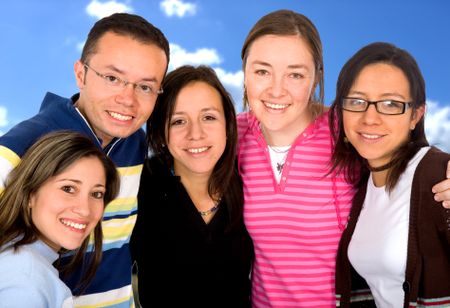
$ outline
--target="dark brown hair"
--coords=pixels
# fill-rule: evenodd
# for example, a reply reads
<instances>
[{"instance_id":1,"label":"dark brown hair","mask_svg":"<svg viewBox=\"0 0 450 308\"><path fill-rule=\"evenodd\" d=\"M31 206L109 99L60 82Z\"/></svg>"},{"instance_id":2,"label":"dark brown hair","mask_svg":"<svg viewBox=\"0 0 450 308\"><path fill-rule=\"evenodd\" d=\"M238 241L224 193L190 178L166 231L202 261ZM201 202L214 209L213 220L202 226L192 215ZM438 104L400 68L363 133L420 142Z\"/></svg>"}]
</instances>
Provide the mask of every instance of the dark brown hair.
<instances>
[{"instance_id":1,"label":"dark brown hair","mask_svg":"<svg viewBox=\"0 0 450 308\"><path fill-rule=\"evenodd\" d=\"M316 73L316 79L312 97L310 102L316 102L321 108L316 108L310 103L311 110L314 117L322 113L323 109L324 95L324 78L323 71L324 67L323 58L322 45L318 31L312 22L305 16L299 13L289 10L279 10L267 14L257 21L248 34L244 42L241 53L244 72L249 53L253 42L259 38L266 35L273 35L282 36L297 35L304 39L312 55L314 61ZM244 108L248 108L248 99L244 91ZM319 96L316 98L315 89L319 84Z\"/></svg>"},{"instance_id":2,"label":"dark brown hair","mask_svg":"<svg viewBox=\"0 0 450 308\"><path fill-rule=\"evenodd\" d=\"M119 35L128 36L144 44L153 44L155 45L164 51L168 62L170 57L169 44L163 33L157 28L142 17L141 16L125 13L115 13L96 22L90 31L82 51L81 60L82 63L88 63L91 56L96 53L97 44L101 37L107 33L112 32Z\"/></svg>"},{"instance_id":3,"label":"dark brown hair","mask_svg":"<svg viewBox=\"0 0 450 308\"><path fill-rule=\"evenodd\" d=\"M37 192L47 180L62 173L78 160L87 157L97 157L102 164L105 172L106 183L104 198L105 205L115 198L119 190L119 177L112 161L88 138L78 133L63 131L45 135L29 148L22 158L18 166L12 170L8 177L5 188L0 197L0 248L5 249L5 245L18 238L14 245L14 249L18 249L20 246L34 242L39 238L40 232L33 223L29 209L29 202L32 195ZM80 282L80 286L87 286L94 276L102 255L102 232L101 223L98 223L93 231L94 244L89 266L86 267L84 279ZM75 252L68 265L59 270L64 274L69 274L82 264L89 242L88 236Z\"/></svg>"},{"instance_id":4,"label":"dark brown hair","mask_svg":"<svg viewBox=\"0 0 450 308\"><path fill-rule=\"evenodd\" d=\"M345 133L343 128L342 99L347 96L353 84L361 71L368 65L379 63L383 63L394 66L402 71L408 80L409 84L413 113L418 108L425 105L426 101L425 86L425 82L418 66L414 58L406 51L388 43L381 42L377 42L365 46L349 59L340 72L337 83L335 99L330 109L330 127L335 145L332 160L332 168L344 171L348 181L357 187L365 182L369 173L366 160L360 156L354 147L349 143L345 142ZM422 147L428 145L425 134L424 123L424 116L410 133L410 139L402 145L394 152L392 162L395 164L389 169L386 184L386 188L389 192L394 188L400 176L406 168L409 161L417 152ZM360 169L361 173L355 171Z\"/></svg>"},{"instance_id":5,"label":"dark brown hair","mask_svg":"<svg viewBox=\"0 0 450 308\"><path fill-rule=\"evenodd\" d=\"M241 217L243 200L242 190L240 178L235 167L236 161L237 133L237 127L235 109L232 99L219 80L214 70L206 66L201 66L195 67L186 65L178 68L168 74L164 81L164 92L158 96L154 110L151 116L147 122L147 141L151 152L155 155L169 168L173 168L173 158L167 147L167 134L169 123L174 111L178 95L183 88L195 82L204 82L216 90L220 95L224 112L226 124L226 133L227 139L224 151L214 168L208 183L208 192L211 197L220 196L225 200L229 210L230 216L230 220L232 225Z\"/></svg>"}]
</instances>

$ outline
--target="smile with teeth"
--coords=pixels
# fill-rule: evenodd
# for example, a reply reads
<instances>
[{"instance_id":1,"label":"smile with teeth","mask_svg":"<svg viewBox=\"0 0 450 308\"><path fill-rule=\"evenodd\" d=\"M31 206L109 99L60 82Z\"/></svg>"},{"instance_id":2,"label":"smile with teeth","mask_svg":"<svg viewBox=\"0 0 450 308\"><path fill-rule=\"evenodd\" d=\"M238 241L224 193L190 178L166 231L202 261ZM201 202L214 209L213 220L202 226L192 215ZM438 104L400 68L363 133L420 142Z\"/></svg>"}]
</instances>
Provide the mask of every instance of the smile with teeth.
<instances>
[{"instance_id":1,"label":"smile with teeth","mask_svg":"<svg viewBox=\"0 0 450 308\"><path fill-rule=\"evenodd\" d=\"M371 139L373 140L378 139L384 136L381 135L369 134L364 133L360 133L361 135L362 136L367 139Z\"/></svg>"},{"instance_id":2,"label":"smile with teeth","mask_svg":"<svg viewBox=\"0 0 450 308\"><path fill-rule=\"evenodd\" d=\"M60 222L69 227L71 227L78 230L84 230L86 228L87 224L75 223L71 221L66 221L68 220L61 219Z\"/></svg>"},{"instance_id":3,"label":"smile with teeth","mask_svg":"<svg viewBox=\"0 0 450 308\"><path fill-rule=\"evenodd\" d=\"M190 148L186 150L189 152L195 154L201 153L209 149L209 147L203 147L199 148Z\"/></svg>"},{"instance_id":4,"label":"smile with teeth","mask_svg":"<svg viewBox=\"0 0 450 308\"><path fill-rule=\"evenodd\" d=\"M123 121L131 120L132 118L132 116L128 116L114 112L111 111L110 110L109 115L115 119Z\"/></svg>"},{"instance_id":5,"label":"smile with teeth","mask_svg":"<svg viewBox=\"0 0 450 308\"><path fill-rule=\"evenodd\" d=\"M264 105L269 108L279 110L281 110L286 108L290 105L284 104L279 104L264 102Z\"/></svg>"}]
</instances>

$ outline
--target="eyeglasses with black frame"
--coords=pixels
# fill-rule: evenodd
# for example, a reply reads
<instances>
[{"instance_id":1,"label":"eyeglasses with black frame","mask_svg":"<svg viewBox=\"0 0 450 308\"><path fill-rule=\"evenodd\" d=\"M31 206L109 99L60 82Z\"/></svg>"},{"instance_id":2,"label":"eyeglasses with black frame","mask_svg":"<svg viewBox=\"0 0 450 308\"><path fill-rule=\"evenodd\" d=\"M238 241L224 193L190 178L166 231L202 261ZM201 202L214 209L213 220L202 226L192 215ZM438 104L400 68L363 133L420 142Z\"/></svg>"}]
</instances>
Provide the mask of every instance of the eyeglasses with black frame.
<instances>
[{"instance_id":1,"label":"eyeglasses with black frame","mask_svg":"<svg viewBox=\"0 0 450 308\"><path fill-rule=\"evenodd\" d=\"M367 111L370 105L375 105L376 111L381 114L388 115L399 115L404 113L409 108L411 108L412 102L403 102L395 100L389 100L369 101L359 98L346 97L342 99L342 109L347 111L354 112L363 112Z\"/></svg>"},{"instance_id":2,"label":"eyeglasses with black frame","mask_svg":"<svg viewBox=\"0 0 450 308\"><path fill-rule=\"evenodd\" d=\"M94 69L87 64L83 64L87 71L89 69L93 71L96 75L104 80L106 86L111 89L117 91L122 90L129 84L131 84L138 98L143 100L147 100L153 98L153 97L163 93L163 89L161 88L156 91L155 87L151 84L143 82L139 83L134 83L121 78L116 76L112 74L103 74Z\"/></svg>"}]
</instances>

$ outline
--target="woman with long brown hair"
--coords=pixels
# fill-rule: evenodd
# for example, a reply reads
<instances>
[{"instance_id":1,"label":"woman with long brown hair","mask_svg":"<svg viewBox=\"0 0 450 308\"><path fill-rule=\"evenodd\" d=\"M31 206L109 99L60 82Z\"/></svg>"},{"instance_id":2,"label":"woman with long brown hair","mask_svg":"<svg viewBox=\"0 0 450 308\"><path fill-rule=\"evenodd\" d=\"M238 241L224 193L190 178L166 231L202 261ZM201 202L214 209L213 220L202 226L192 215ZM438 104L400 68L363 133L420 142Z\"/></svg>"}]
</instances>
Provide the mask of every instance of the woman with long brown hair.
<instances>
[{"instance_id":1,"label":"woman with long brown hair","mask_svg":"<svg viewBox=\"0 0 450 308\"><path fill-rule=\"evenodd\" d=\"M96 267L100 261L102 249L102 231L100 221L106 204L114 198L118 192L119 178L113 163L106 156L91 140L77 133L69 132L58 132L46 135L29 148L17 167L10 173L0 199L0 303L6 307L73 307L72 292L59 278L59 274L52 264L59 259L61 253L73 251L71 262L63 268L59 268L62 274L70 273L83 261L87 249L94 251L80 282L81 289L87 285L94 275ZM91 232L93 242L89 243Z\"/></svg>"}]
</instances>

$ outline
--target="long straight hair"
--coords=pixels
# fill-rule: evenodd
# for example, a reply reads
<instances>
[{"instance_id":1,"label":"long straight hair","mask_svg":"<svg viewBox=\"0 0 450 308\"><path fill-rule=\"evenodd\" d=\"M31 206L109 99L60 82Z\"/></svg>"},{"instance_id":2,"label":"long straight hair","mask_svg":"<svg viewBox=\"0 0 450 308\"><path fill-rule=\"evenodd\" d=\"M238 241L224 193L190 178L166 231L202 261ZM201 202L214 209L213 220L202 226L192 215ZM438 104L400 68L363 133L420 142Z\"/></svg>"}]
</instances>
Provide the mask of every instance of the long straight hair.
<instances>
[{"instance_id":1,"label":"long straight hair","mask_svg":"<svg viewBox=\"0 0 450 308\"><path fill-rule=\"evenodd\" d=\"M0 197L0 251L6 248L11 241L15 241L12 249L18 249L23 245L32 243L39 239L41 234L32 221L29 203L32 195L36 193L47 180L60 174L80 159L87 157L96 157L101 162L105 172L106 182L104 200L105 205L115 198L119 189L119 177L113 163L91 140L81 134L73 132L61 131L62 132L51 133L44 136L28 149L18 166L12 170L7 179L6 186ZM102 232L101 223L98 223L93 231L93 249L89 264L84 267L84 278L78 283L83 291L94 276L101 258L102 250ZM78 267L82 265L89 242L88 236L74 253L69 263L63 268L59 268L63 275L72 273Z\"/></svg>"},{"instance_id":2,"label":"long straight hair","mask_svg":"<svg viewBox=\"0 0 450 308\"><path fill-rule=\"evenodd\" d=\"M366 160L360 156L354 147L346 141L345 133L343 127L343 122L342 99L347 96L353 84L361 71L368 65L379 63L383 63L394 66L402 71L408 80L412 102L413 116L416 109L425 105L426 96L425 93L425 82L418 66L414 58L406 51L388 43L381 42L377 42L368 45L359 50L355 55L351 57L343 67L339 75L337 83L335 100L330 108L330 127L335 145L332 158L332 169L336 169L339 171L343 170L348 181L357 187L364 184L368 176L369 172ZM386 184L386 188L389 192L394 188L397 183L400 176L405 170L410 160L417 152L420 148L429 145L425 136L424 121L424 116L410 133L409 139L394 152L392 157L393 167L389 169Z\"/></svg>"},{"instance_id":3,"label":"long straight hair","mask_svg":"<svg viewBox=\"0 0 450 308\"><path fill-rule=\"evenodd\" d=\"M195 82L204 82L216 90L220 95L224 112L226 124L226 145L223 153L214 167L211 175L208 181L208 192L211 198L215 196L220 196L226 202L230 218L230 228L234 226L242 216L243 196L241 179L237 172L236 161L237 137L237 128L235 108L231 97L219 80L215 72L210 67L204 66L193 67L193 66L186 65L176 69L168 74L164 81L164 93L158 96L154 110L151 116L147 122L147 140L150 151L158 157L169 168L173 168L173 157L168 149L166 145L168 141L166 133L169 128L169 123L174 111L178 95L183 88Z\"/></svg>"}]
</instances>

